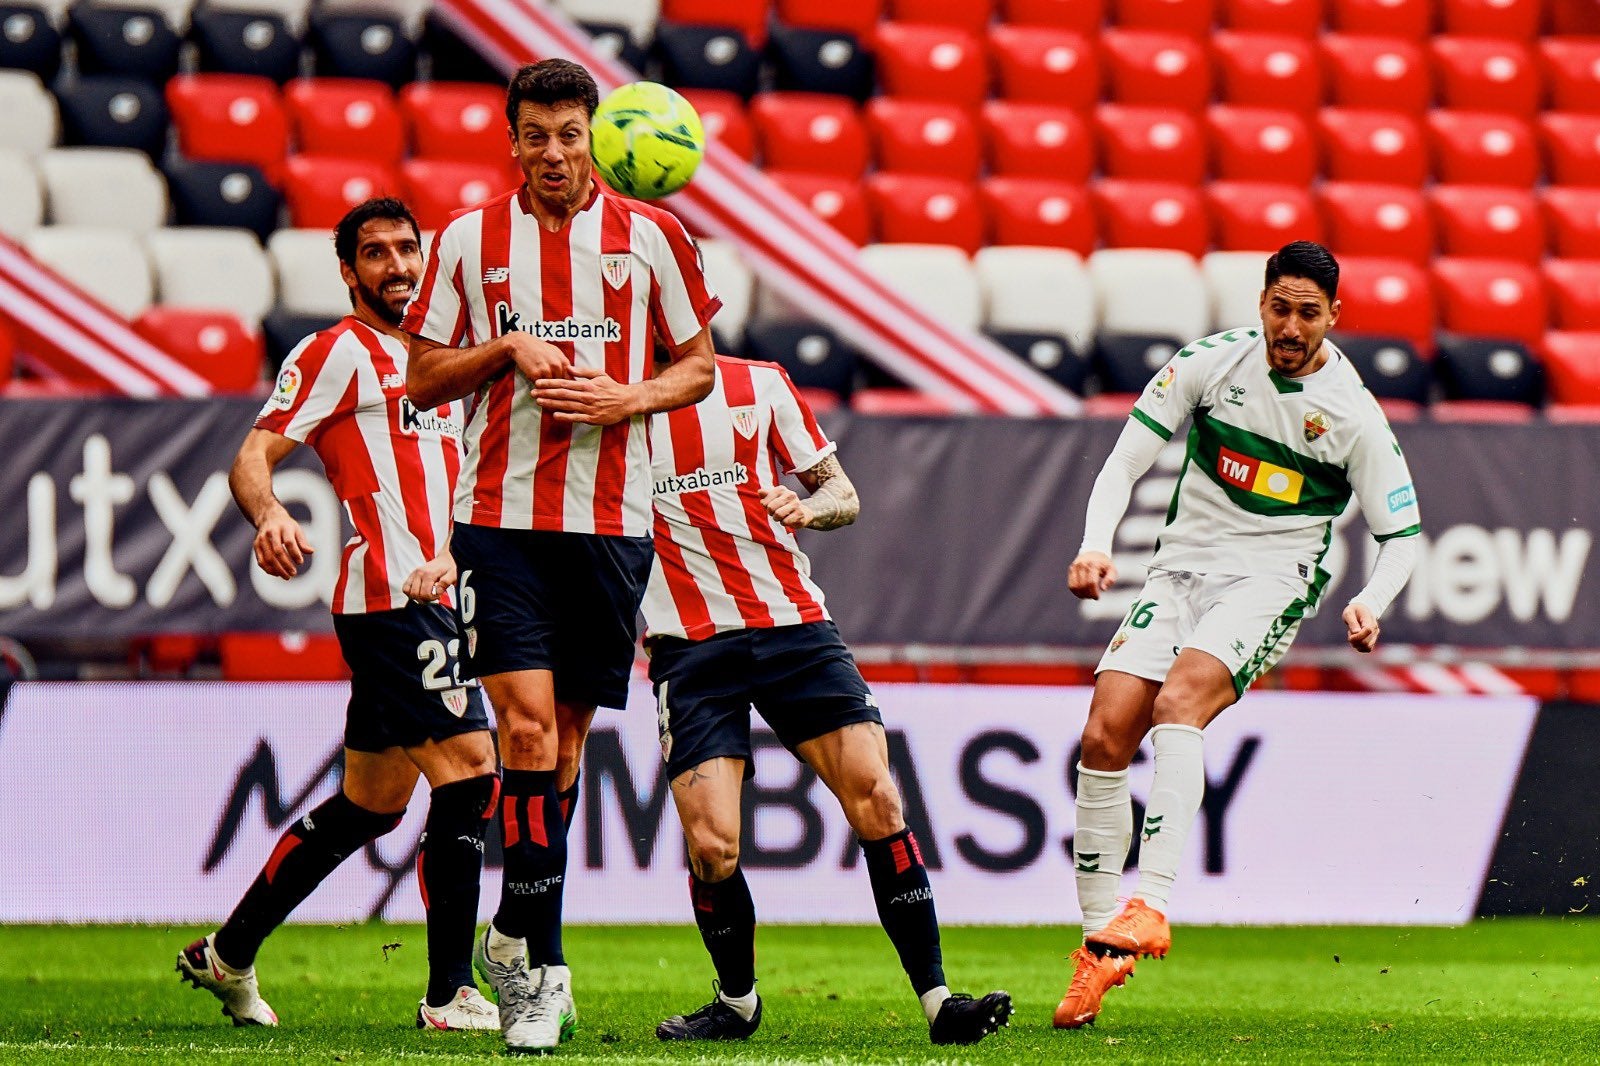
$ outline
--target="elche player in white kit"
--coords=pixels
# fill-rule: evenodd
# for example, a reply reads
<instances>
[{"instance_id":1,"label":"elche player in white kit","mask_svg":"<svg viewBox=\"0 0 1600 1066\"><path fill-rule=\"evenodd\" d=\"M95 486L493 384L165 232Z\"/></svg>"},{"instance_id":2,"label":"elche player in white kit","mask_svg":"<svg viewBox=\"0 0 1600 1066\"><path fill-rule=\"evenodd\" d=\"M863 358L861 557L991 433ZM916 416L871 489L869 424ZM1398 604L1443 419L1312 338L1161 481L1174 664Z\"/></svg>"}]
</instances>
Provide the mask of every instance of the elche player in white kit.
<instances>
[{"instance_id":1,"label":"elche player in white kit","mask_svg":"<svg viewBox=\"0 0 1600 1066\"><path fill-rule=\"evenodd\" d=\"M500 788L485 709L477 686L458 676L459 639L452 614L438 602L456 578L448 548L450 503L460 463L461 405L452 403L421 411L405 395L407 349L397 324L423 268L416 221L398 199L373 199L354 207L337 226L334 243L354 311L338 323L304 340L289 356L233 467L230 482L237 504L257 530L253 547L259 567L278 578L293 578L313 550L303 530L273 494L272 470L302 443L315 449L356 530L342 554L332 598L335 631L352 676L341 790L290 827L222 929L187 946L176 961L180 976L216 995L236 1025L277 1025L277 1016L260 996L254 963L262 942L342 861L399 824L421 773L432 788L417 872L427 914L429 987L416 1012L416 1026L433 1030L497 1028L497 1012L475 987L471 963L485 834Z\"/></svg>"},{"instance_id":2,"label":"elche player in white kit","mask_svg":"<svg viewBox=\"0 0 1600 1066\"><path fill-rule=\"evenodd\" d=\"M950 993L945 980L932 891L915 837L904 821L899 792L891 776L882 719L874 699L830 617L793 531L834 529L854 521L860 508L856 493L804 399L777 365L718 356L713 392L697 405L655 416L651 430L656 556L643 606L662 755L689 849L691 907L718 977L713 1000L694 1012L665 1019L656 1031L660 1040L745 1040L759 1028L763 1007L755 988L755 910L739 860L741 784L753 773L750 722L752 704L789 751L813 768L837 799L862 845L878 913L925 1012L934 1044L973 1044L1008 1022L1012 1003L1004 991L978 998ZM780 479L792 474L810 494L804 501Z\"/></svg>"},{"instance_id":3,"label":"elche player in white kit","mask_svg":"<svg viewBox=\"0 0 1600 1066\"><path fill-rule=\"evenodd\" d=\"M1284 656L1301 623L1319 604L1330 576L1320 566L1331 542L1333 522L1354 497L1379 548L1374 573L1342 612L1350 645L1364 654L1377 646L1380 616L1411 575L1421 523L1410 472L1385 416L1346 357L1325 336L1338 320L1338 264L1324 247L1304 241L1286 245L1266 261L1260 328L1240 328L1204 338L1182 349L1145 389L1091 492L1082 547L1068 574L1073 595L1094 599L1116 582L1111 543L1135 483L1184 421L1193 418L1183 470L1144 587L1101 659L1082 745L1072 854L1086 942L1073 953L1074 976L1053 1020L1059 1029L1092 1023L1107 989L1124 983L1138 957L1166 955L1172 939L1165 913L1186 838L1204 794L1202 730ZM1147 733L1154 747L1154 777L1141 831L1138 891L1119 911L1117 895L1133 829L1127 769Z\"/></svg>"}]
</instances>

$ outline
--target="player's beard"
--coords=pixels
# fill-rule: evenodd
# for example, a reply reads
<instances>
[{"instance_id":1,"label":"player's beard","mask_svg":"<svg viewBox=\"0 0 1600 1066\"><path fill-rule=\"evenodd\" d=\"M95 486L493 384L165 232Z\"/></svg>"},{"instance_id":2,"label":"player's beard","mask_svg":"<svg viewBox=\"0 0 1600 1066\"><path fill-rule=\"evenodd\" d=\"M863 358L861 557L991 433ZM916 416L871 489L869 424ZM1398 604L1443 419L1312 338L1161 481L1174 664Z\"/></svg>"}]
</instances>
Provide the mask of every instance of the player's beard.
<instances>
[{"instance_id":1,"label":"player's beard","mask_svg":"<svg viewBox=\"0 0 1600 1066\"><path fill-rule=\"evenodd\" d=\"M373 288L358 280L357 286L359 299L380 319L397 328L403 319L405 307L415 287L415 279L401 276L387 278L378 288ZM398 307L392 299L383 295L382 288L397 281L409 283L410 287L404 296L398 298Z\"/></svg>"},{"instance_id":2,"label":"player's beard","mask_svg":"<svg viewBox=\"0 0 1600 1066\"><path fill-rule=\"evenodd\" d=\"M1307 347L1304 341L1294 342L1297 346L1292 349L1285 349L1279 346L1284 342L1276 341L1272 343L1269 359L1269 363L1275 371L1284 376L1293 376L1302 372L1313 361L1321 347L1320 339L1315 346Z\"/></svg>"}]
</instances>

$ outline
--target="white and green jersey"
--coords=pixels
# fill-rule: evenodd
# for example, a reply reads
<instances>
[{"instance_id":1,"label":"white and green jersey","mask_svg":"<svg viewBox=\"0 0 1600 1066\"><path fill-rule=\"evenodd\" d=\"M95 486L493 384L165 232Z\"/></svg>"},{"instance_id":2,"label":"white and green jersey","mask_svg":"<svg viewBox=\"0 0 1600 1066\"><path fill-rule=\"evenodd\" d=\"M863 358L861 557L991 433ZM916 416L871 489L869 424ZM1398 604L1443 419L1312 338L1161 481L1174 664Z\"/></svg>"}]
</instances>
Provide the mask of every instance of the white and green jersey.
<instances>
[{"instance_id":1,"label":"white and green jersey","mask_svg":"<svg viewBox=\"0 0 1600 1066\"><path fill-rule=\"evenodd\" d=\"M1331 539L1333 520L1355 496L1374 536L1380 541L1419 533L1421 520L1407 463L1383 413L1348 360L1329 342L1327 363L1312 375L1288 379L1270 368L1260 328L1242 328L1213 335L1183 348L1155 377L1134 405L1131 417L1167 441L1192 414L1185 462L1151 566L1167 570L1230 575L1281 574L1308 580L1319 593L1326 578L1319 565Z\"/></svg>"}]
</instances>

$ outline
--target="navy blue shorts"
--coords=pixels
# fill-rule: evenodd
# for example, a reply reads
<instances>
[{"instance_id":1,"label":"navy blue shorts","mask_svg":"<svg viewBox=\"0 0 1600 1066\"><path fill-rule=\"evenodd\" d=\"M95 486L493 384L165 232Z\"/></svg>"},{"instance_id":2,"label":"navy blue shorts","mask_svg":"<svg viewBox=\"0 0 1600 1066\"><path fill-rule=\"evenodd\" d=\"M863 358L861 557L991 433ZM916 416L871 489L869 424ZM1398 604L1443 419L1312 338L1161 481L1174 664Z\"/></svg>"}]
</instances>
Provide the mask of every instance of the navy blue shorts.
<instances>
[{"instance_id":1,"label":"navy blue shorts","mask_svg":"<svg viewBox=\"0 0 1600 1066\"><path fill-rule=\"evenodd\" d=\"M489 728L483 699L476 683L462 680L459 674L459 636L452 613L437 604L411 602L404 608L371 613L333 616L335 631L352 677L344 740L346 748L375 754L396 746L407 748Z\"/></svg>"},{"instance_id":2,"label":"navy blue shorts","mask_svg":"<svg viewBox=\"0 0 1600 1066\"><path fill-rule=\"evenodd\" d=\"M749 711L753 705L787 749L793 752L798 745L857 722L883 722L875 701L835 625L831 621L769 628L753 628L719 634L700 641L658 636L649 641L651 679L657 699L658 730L669 779L715 757L735 757L746 761L746 776L753 774Z\"/></svg>"},{"instance_id":3,"label":"navy blue shorts","mask_svg":"<svg viewBox=\"0 0 1600 1066\"><path fill-rule=\"evenodd\" d=\"M465 642L462 674L478 678L520 670L552 670L556 697L566 703L624 708L637 638L637 617L653 559L652 538L509 529L456 523L451 548L459 573L456 601Z\"/></svg>"}]
</instances>

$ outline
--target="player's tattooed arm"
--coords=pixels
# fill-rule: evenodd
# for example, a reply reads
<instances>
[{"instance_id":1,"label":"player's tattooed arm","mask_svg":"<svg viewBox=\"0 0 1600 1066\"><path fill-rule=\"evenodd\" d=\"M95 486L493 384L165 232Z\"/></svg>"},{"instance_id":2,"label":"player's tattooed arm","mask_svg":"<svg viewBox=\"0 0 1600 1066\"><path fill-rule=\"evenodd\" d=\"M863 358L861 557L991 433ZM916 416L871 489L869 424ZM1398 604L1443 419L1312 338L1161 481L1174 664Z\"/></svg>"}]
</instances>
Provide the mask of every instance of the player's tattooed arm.
<instances>
[{"instance_id":1,"label":"player's tattooed arm","mask_svg":"<svg viewBox=\"0 0 1600 1066\"><path fill-rule=\"evenodd\" d=\"M796 477L810 494L807 504L813 514L808 528L823 530L836 528L853 523L859 515L860 503L856 489L844 471L836 455L829 455L808 470L797 472Z\"/></svg>"}]
</instances>

